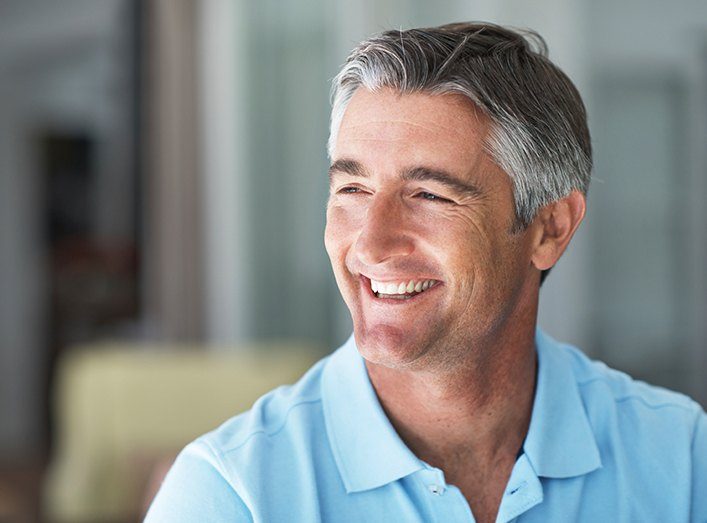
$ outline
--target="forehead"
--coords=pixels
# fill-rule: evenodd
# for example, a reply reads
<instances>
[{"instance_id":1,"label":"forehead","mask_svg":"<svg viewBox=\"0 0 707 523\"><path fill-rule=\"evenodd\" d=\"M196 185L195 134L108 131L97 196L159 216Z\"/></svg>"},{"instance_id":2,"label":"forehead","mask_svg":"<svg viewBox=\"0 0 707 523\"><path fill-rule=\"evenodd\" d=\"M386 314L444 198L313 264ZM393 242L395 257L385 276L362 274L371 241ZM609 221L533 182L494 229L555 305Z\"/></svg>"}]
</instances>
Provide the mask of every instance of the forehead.
<instances>
[{"instance_id":1,"label":"forehead","mask_svg":"<svg viewBox=\"0 0 707 523\"><path fill-rule=\"evenodd\" d=\"M381 153L388 155L398 153L403 154L408 162L436 160L441 161L456 159L461 162L476 162L483 153L483 141L489 129L488 119L467 97L457 94L432 94L420 93L402 94L388 87L374 92L360 87L354 94L347 107L338 133L334 151L335 158L353 155L376 156Z\"/></svg>"}]
</instances>

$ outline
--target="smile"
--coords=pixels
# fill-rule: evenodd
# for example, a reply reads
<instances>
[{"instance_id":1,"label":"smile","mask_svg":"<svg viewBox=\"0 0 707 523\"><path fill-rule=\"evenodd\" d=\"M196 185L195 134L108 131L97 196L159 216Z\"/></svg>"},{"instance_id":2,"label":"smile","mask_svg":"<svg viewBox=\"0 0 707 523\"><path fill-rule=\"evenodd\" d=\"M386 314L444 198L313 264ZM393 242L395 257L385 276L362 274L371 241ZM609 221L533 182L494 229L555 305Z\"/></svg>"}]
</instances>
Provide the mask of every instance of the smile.
<instances>
[{"instance_id":1,"label":"smile","mask_svg":"<svg viewBox=\"0 0 707 523\"><path fill-rule=\"evenodd\" d=\"M408 299L433 287L440 282L436 280L413 280L398 282L379 282L374 280L370 280L371 290L377 298L404 299Z\"/></svg>"}]
</instances>

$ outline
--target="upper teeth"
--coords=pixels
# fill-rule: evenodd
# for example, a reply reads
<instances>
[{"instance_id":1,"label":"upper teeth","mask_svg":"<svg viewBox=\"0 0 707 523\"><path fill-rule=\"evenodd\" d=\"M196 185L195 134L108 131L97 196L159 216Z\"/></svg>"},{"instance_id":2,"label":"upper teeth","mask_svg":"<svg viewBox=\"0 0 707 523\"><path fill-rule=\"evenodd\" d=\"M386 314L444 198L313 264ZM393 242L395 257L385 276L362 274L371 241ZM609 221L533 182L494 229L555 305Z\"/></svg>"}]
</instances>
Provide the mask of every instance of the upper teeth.
<instances>
[{"instance_id":1,"label":"upper teeth","mask_svg":"<svg viewBox=\"0 0 707 523\"><path fill-rule=\"evenodd\" d=\"M436 280L411 280L407 282L390 282L388 283L371 280L371 288L373 292L385 294L403 294L415 292L421 292L427 289L436 283Z\"/></svg>"}]
</instances>

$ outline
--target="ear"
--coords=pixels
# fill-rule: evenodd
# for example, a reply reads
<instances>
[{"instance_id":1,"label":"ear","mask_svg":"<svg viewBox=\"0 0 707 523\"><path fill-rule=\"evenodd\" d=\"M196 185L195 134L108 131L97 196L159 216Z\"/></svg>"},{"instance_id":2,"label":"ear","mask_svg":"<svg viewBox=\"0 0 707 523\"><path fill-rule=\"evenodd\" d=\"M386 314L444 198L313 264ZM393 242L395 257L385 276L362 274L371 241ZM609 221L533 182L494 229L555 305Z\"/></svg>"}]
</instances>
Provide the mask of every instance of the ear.
<instances>
[{"instance_id":1,"label":"ear","mask_svg":"<svg viewBox=\"0 0 707 523\"><path fill-rule=\"evenodd\" d=\"M534 266L541 271L551 268L559 259L565 250L583 218L586 210L586 198L581 192L575 190L565 197L544 207L536 217L535 224L538 229L531 259Z\"/></svg>"}]
</instances>

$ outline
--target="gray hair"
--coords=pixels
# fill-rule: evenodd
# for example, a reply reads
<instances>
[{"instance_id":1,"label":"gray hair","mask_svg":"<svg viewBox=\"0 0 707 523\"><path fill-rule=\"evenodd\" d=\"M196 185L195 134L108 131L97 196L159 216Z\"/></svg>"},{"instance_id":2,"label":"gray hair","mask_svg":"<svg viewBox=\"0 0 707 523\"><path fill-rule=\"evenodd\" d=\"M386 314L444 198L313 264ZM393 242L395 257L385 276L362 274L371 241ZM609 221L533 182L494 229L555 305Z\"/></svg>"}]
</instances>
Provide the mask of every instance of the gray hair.
<instances>
[{"instance_id":1,"label":"gray hair","mask_svg":"<svg viewBox=\"0 0 707 523\"><path fill-rule=\"evenodd\" d=\"M332 110L328 151L331 158L346 107L355 92L361 85L372 92L390 86L403 94L417 92L436 94L454 93L465 95L489 117L492 126L484 146L491 157L512 179L518 229L526 228L542 207L567 195L574 189L586 194L591 179L592 153L585 108L577 90L568 77L547 58L547 45L536 32L513 30L493 24L473 22L449 24L434 28L387 31L362 42L352 52L332 84Z\"/></svg>"}]
</instances>

